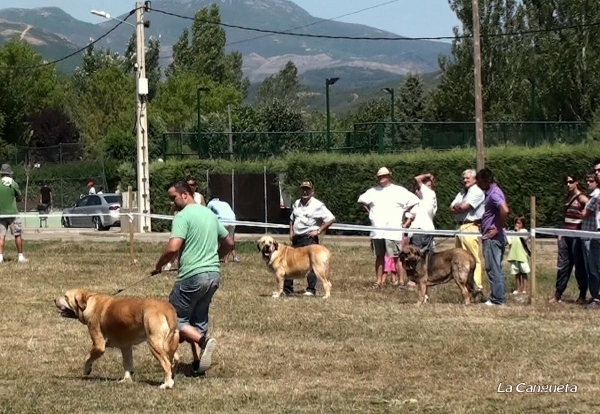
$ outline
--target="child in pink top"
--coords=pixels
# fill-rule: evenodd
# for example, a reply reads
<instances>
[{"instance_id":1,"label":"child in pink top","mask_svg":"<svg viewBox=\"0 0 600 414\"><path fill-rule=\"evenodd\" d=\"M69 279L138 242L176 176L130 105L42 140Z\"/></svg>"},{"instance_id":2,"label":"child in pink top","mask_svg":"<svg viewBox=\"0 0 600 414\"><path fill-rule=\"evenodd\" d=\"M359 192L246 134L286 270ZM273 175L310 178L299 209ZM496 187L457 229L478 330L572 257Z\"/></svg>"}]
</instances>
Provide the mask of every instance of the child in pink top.
<instances>
[{"instance_id":1,"label":"child in pink top","mask_svg":"<svg viewBox=\"0 0 600 414\"><path fill-rule=\"evenodd\" d=\"M392 285L398 285L399 282L396 280L396 268L394 258L391 257L386 254L384 258L384 272L386 275L386 280L388 276L390 276L392 280Z\"/></svg>"}]
</instances>

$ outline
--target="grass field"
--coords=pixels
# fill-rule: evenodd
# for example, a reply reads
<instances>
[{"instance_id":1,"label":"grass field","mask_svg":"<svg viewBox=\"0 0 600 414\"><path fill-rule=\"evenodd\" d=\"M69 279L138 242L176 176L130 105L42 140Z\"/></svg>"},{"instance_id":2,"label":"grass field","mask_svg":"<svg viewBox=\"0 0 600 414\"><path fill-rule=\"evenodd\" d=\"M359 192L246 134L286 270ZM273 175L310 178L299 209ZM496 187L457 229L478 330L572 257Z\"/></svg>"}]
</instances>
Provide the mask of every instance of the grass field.
<instances>
[{"instance_id":1,"label":"grass field","mask_svg":"<svg viewBox=\"0 0 600 414\"><path fill-rule=\"evenodd\" d=\"M205 412L358 413L424 412L429 413L591 413L600 410L598 382L600 332L597 313L572 304L550 307L545 300L553 290L555 256L541 253L538 267L540 303L534 307L510 300L504 309L461 305L459 290L453 283L430 289L431 304L416 308L416 292L391 287L375 292L368 288L373 281L372 258L368 247L331 247L334 254L332 297L328 300L302 297L276 300L269 296L275 289L275 279L268 274L253 243L239 246L242 263L223 265L222 285L214 297L210 334L219 341L212 368L204 379L185 376L192 353L186 344L181 348L182 362L173 390L158 390L163 374L144 343L134 350L135 374L133 383L117 384L123 373L120 351L110 349L95 365L91 378L82 378L83 362L91 344L87 329L77 321L60 317L52 301L66 289L80 287L110 293L140 280L151 269L163 245L137 243L139 266L130 266L127 243L30 243L25 246L31 263L17 265L13 244L9 241L0 277L2 307L0 326L0 413L201 413ZM175 277L173 273L158 275L120 295L167 297ZM578 393L497 393L499 384L577 384ZM575 282L571 281L568 296L575 298ZM296 281L296 289L303 289L306 281Z\"/></svg>"}]
</instances>

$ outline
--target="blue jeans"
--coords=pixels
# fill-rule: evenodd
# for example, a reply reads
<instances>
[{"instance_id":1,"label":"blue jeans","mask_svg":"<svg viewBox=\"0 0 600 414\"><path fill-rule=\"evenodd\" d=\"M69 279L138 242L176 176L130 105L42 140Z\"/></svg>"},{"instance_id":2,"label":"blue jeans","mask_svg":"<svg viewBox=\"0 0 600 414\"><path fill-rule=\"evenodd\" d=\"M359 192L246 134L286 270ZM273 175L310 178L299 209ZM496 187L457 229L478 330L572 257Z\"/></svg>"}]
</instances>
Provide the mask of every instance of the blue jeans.
<instances>
[{"instance_id":1,"label":"blue jeans","mask_svg":"<svg viewBox=\"0 0 600 414\"><path fill-rule=\"evenodd\" d=\"M599 267L600 253L600 240L596 239L583 239L583 253L586 271L588 278L588 286L592 299L600 299L599 295L600 287L600 271Z\"/></svg>"},{"instance_id":2,"label":"blue jeans","mask_svg":"<svg viewBox=\"0 0 600 414\"><path fill-rule=\"evenodd\" d=\"M220 275L219 272L205 272L175 283L169 297L169 301L175 309L177 314L177 321L179 329L188 324L192 326L205 337L208 329L209 307L213 296L219 286Z\"/></svg>"},{"instance_id":3,"label":"blue jeans","mask_svg":"<svg viewBox=\"0 0 600 414\"><path fill-rule=\"evenodd\" d=\"M485 264L485 268L490 285L491 292L490 301L495 304L503 304L505 301L505 280L502 268L502 259L504 254L505 246L504 241L493 239L485 239L482 241L483 251L483 256Z\"/></svg>"}]
</instances>

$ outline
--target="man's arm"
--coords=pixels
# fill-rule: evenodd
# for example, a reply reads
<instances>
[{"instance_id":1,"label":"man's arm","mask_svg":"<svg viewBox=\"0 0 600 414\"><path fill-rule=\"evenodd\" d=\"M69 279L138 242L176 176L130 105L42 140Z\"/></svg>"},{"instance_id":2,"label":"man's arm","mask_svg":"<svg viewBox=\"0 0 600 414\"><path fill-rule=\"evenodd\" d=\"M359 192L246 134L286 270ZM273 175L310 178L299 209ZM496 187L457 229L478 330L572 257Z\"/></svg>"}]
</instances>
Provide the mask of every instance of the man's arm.
<instances>
[{"instance_id":1,"label":"man's arm","mask_svg":"<svg viewBox=\"0 0 600 414\"><path fill-rule=\"evenodd\" d=\"M499 210L499 214L498 223L500 227L501 228L497 229L499 231L505 227L506 218L507 218L509 211L508 205L507 204L505 200L498 205Z\"/></svg>"},{"instance_id":2,"label":"man's arm","mask_svg":"<svg viewBox=\"0 0 600 414\"><path fill-rule=\"evenodd\" d=\"M458 214L465 213L469 212L471 208L476 209L485 199L485 195L482 190L481 192L473 193L469 192L463 201L454 205L451 209L451 214Z\"/></svg>"},{"instance_id":3,"label":"man's arm","mask_svg":"<svg viewBox=\"0 0 600 414\"><path fill-rule=\"evenodd\" d=\"M163 266L172 261L178 253L183 245L184 239L176 237L171 237L164 252L158 260L152 273L153 275L161 272Z\"/></svg>"},{"instance_id":4,"label":"man's arm","mask_svg":"<svg viewBox=\"0 0 600 414\"><path fill-rule=\"evenodd\" d=\"M17 202L21 202L22 200L22 194L20 190L19 186L14 180L12 185L15 193L15 198Z\"/></svg>"},{"instance_id":5,"label":"man's arm","mask_svg":"<svg viewBox=\"0 0 600 414\"><path fill-rule=\"evenodd\" d=\"M289 225L289 235L290 239L292 239L294 235L293 226L293 222L294 221L290 220Z\"/></svg>"},{"instance_id":6,"label":"man's arm","mask_svg":"<svg viewBox=\"0 0 600 414\"><path fill-rule=\"evenodd\" d=\"M433 178L432 174L428 173L424 174L422 174L415 177L416 182L420 185L422 185L425 183L423 182L426 178L427 179L431 180Z\"/></svg>"}]
</instances>

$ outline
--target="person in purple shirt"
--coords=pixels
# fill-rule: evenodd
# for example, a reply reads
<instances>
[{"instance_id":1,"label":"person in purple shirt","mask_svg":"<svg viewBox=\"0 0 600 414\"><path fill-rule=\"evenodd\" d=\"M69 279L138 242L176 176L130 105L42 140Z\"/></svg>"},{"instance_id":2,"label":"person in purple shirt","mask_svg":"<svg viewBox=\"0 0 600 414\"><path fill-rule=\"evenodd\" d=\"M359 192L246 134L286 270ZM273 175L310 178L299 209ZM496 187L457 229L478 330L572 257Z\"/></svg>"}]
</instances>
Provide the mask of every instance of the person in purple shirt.
<instances>
[{"instance_id":1,"label":"person in purple shirt","mask_svg":"<svg viewBox=\"0 0 600 414\"><path fill-rule=\"evenodd\" d=\"M505 222L509 211L504 194L500 187L495 183L492 171L487 168L483 168L476 174L477 184L485 193L484 208L480 230L482 237L483 256L491 290L490 298L485 304L489 306L498 305L503 305L505 302L505 281L502 266L502 260L504 253L506 238L504 231Z\"/></svg>"}]
</instances>

